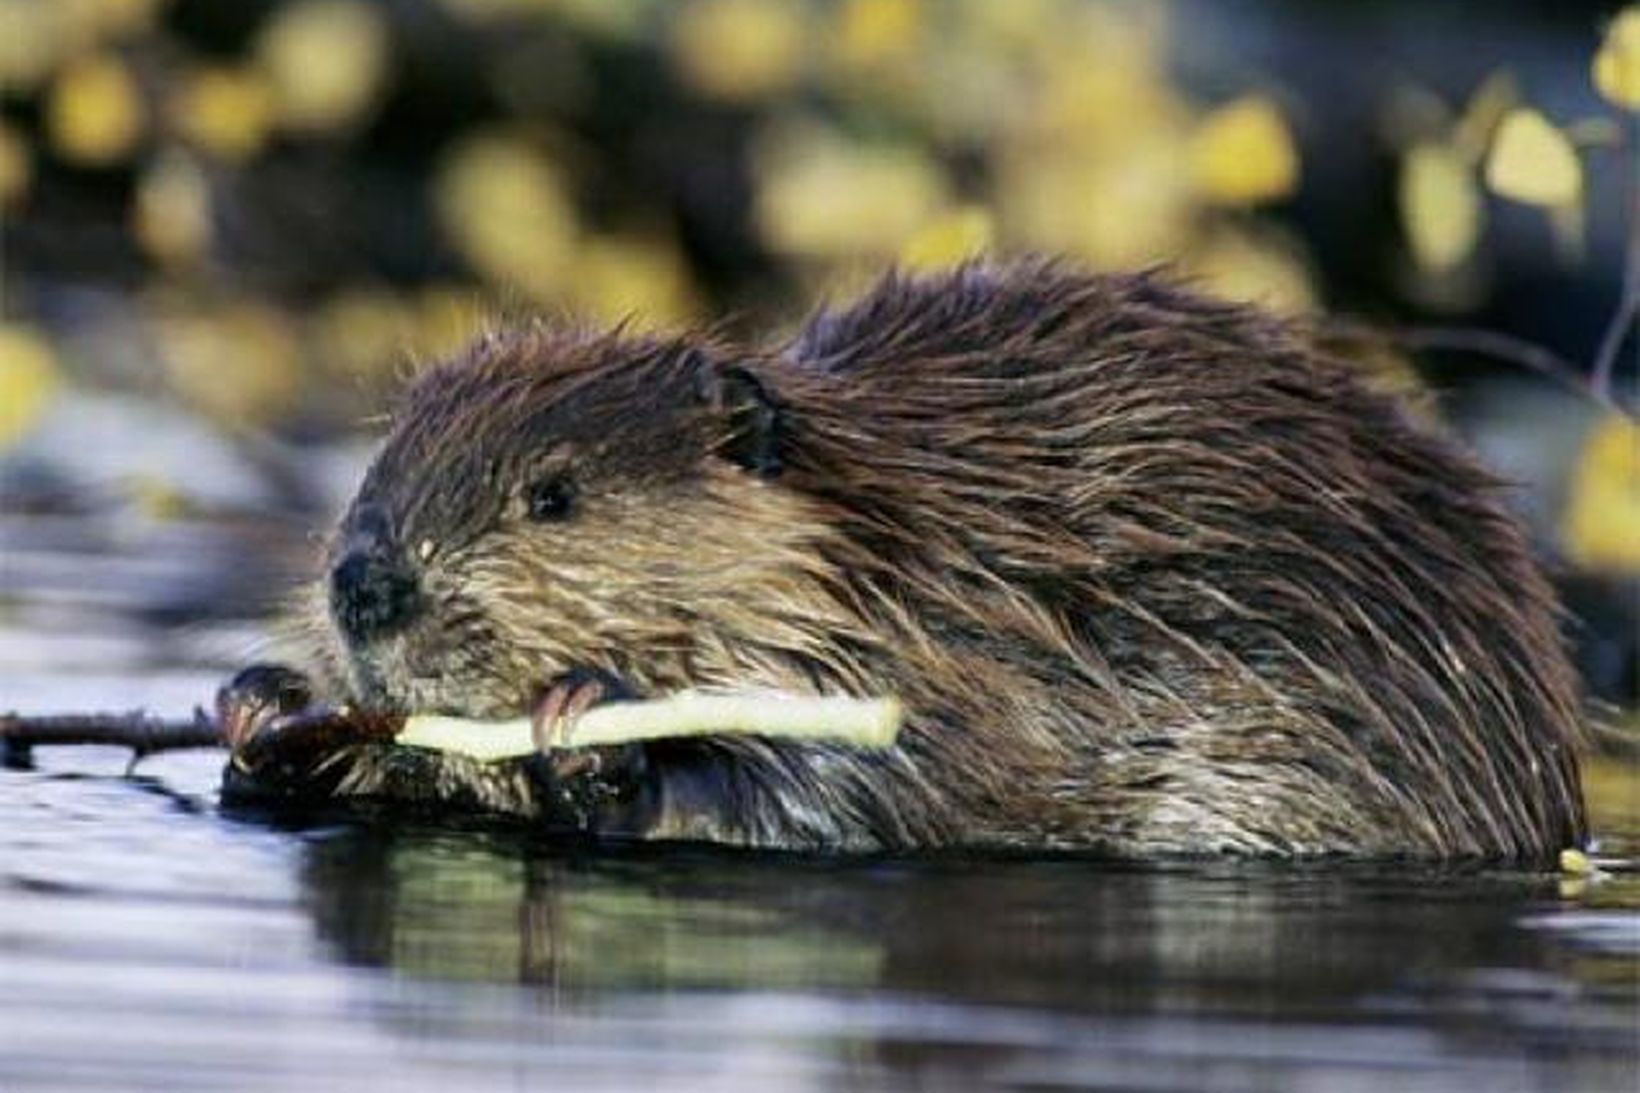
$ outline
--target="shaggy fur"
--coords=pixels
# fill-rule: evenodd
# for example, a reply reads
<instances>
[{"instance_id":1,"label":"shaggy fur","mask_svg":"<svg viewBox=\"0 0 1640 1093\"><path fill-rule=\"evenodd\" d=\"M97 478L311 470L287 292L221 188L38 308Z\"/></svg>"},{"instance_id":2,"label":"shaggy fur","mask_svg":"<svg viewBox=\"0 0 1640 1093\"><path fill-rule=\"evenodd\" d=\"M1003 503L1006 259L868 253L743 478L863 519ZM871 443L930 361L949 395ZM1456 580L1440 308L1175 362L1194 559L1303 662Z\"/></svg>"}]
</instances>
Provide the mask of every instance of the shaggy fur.
<instances>
[{"instance_id":1,"label":"shaggy fur","mask_svg":"<svg viewBox=\"0 0 1640 1093\"><path fill-rule=\"evenodd\" d=\"M1124 855L1212 853L1546 857L1584 833L1576 764L1579 706L1550 595L1490 477L1279 321L1254 310L1208 301L1152 276L1094 277L1034 262L917 279L888 276L852 307L816 316L788 347L767 354L709 342L561 333L534 326L495 335L415 383L337 538L337 551L371 521L415 571L423 606L407 628L366 644L340 637L321 585L309 612L330 686L366 705L501 717L525 712L548 678L574 668L602 668L649 695L694 685L900 695L911 715L900 745L886 754L736 738L649 744L638 757L647 805L617 821L577 812L579 826L758 846L860 850L949 847L1084 848ZM564 798L520 764L492 769L370 746L334 757L334 790L551 816ZM546 477L574 483L575 511L558 523L528 519L527 488Z\"/></svg>"}]
</instances>

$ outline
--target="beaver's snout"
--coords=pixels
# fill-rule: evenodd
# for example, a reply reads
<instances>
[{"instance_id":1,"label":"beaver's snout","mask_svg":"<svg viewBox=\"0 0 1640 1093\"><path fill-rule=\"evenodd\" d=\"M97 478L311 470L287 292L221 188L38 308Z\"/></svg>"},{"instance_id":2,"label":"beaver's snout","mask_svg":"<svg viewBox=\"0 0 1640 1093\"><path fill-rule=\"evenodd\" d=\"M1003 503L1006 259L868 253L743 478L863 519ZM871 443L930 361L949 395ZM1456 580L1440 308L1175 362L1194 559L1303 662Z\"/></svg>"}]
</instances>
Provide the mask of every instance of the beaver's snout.
<instances>
[{"instance_id":1,"label":"beaver's snout","mask_svg":"<svg viewBox=\"0 0 1640 1093\"><path fill-rule=\"evenodd\" d=\"M350 645L358 646L403 630L423 608L423 593L416 573L404 559L380 522L362 521L330 573L331 608L338 626Z\"/></svg>"}]
</instances>

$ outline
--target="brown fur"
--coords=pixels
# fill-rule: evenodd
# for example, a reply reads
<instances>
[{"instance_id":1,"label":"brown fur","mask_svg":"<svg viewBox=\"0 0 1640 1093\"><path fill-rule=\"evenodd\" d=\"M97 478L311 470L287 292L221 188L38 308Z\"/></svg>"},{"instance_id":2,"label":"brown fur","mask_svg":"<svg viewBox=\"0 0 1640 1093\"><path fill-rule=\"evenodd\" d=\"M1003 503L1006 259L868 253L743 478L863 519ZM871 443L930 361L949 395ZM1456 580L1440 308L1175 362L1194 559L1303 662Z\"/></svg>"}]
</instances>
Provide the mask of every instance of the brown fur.
<instances>
[{"instance_id":1,"label":"brown fur","mask_svg":"<svg viewBox=\"0 0 1640 1093\"><path fill-rule=\"evenodd\" d=\"M898 748L881 754L730 738L649 746L656 805L636 833L764 846L855 849L950 847L1089 848L1127 855L1174 853L1497 855L1543 858L1584 833L1575 756L1579 710L1550 595L1490 476L1269 315L1192 296L1154 276L1092 277L1030 262L915 280L889 276L852 307L819 315L782 351L526 328L495 335L416 382L338 540L367 507L387 514L394 540L416 563L429 608L408 630L358 649L340 640L320 597L312 614L335 687L369 704L497 716L523 713L548 677L577 666L608 669L651 695L693 685L901 695L912 717ZM533 814L550 807L520 766L490 770L369 749L345 756L340 791L447 800ZM520 512L524 485L565 467L576 477L579 508L566 523L532 524ZM730 381L752 379L779 415L749 426ZM744 456L749 427L778 469Z\"/></svg>"}]
</instances>

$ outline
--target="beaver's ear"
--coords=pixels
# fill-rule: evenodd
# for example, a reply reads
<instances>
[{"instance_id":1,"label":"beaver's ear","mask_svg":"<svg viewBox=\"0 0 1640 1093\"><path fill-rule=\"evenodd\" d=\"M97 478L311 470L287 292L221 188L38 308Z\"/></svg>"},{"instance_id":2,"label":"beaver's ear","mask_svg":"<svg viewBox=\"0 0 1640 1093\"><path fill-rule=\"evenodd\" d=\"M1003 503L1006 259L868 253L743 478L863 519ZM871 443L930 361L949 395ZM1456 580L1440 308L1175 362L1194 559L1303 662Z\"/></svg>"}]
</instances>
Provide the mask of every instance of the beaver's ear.
<instances>
[{"instance_id":1,"label":"beaver's ear","mask_svg":"<svg viewBox=\"0 0 1640 1093\"><path fill-rule=\"evenodd\" d=\"M709 405L726 418L728 427L727 439L718 447L718 454L757 475L772 478L782 471L781 450L785 411L766 381L744 366L711 361L706 353L691 351L695 357L703 394Z\"/></svg>"}]
</instances>

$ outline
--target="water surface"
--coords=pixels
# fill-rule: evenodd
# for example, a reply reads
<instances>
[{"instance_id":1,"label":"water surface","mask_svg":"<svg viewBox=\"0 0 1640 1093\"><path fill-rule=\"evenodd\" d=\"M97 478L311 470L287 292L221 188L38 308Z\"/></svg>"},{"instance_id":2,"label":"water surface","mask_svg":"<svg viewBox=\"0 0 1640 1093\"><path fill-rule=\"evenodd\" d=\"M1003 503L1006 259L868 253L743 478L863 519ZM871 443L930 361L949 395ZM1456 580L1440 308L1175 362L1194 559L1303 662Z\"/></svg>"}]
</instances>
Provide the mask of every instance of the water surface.
<instances>
[{"instance_id":1,"label":"water surface","mask_svg":"<svg viewBox=\"0 0 1640 1093\"><path fill-rule=\"evenodd\" d=\"M1628 874L1593 883L1522 871L1186 862L1149 867L1080 860L825 860L733 854L694 848L614 850L556 843L514 828L411 825L363 816L296 819L223 810L215 797L219 755L193 752L149 759L129 778L118 750L39 749L35 769L0 771L0 1090L574 1089L1479 1090L1633 1089L1640 1058L1640 885ZM28 556L29 581L10 575L11 605L0 617L0 705L36 712L146 706L181 715L258 644L255 625L239 619L161 628L119 599ZM1631 854L1640 825L1620 810L1634 773L1605 767L1604 849Z\"/></svg>"}]
</instances>

